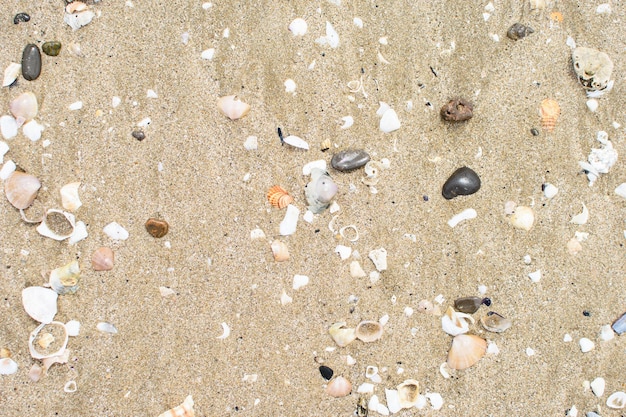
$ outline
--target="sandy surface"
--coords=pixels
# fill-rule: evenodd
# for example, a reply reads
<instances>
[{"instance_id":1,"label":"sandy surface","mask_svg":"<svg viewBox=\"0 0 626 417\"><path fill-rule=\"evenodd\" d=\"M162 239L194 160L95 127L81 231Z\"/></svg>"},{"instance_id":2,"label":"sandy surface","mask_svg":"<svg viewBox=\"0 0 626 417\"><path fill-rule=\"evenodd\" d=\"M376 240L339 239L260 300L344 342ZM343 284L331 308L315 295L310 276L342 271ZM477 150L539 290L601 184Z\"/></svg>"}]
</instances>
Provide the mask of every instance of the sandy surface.
<instances>
[{"instance_id":1,"label":"sandy surface","mask_svg":"<svg viewBox=\"0 0 626 417\"><path fill-rule=\"evenodd\" d=\"M446 402L441 410L405 410L397 415L480 416L563 415L571 406L613 417L624 413L604 406L609 393L626 389L626 337L601 342L598 331L626 311L624 236L626 205L612 190L626 179L626 166L620 161L591 188L577 165L597 144L596 131L605 130L620 155L626 155L623 130L626 99L623 82L625 9L614 1L612 15L595 14L596 1L549 2L547 9L531 14L526 1L494 1L495 11L484 21L485 2L357 2L239 2L217 1L206 11L199 1L135 1L133 7L107 0L91 6L99 14L91 24L74 32L63 21L63 2L11 2L3 10L1 68L19 60L24 45L57 39L65 45L57 58L45 56L41 78L0 90L3 106L24 90L36 93L41 107L37 119L47 127L35 144L21 134L9 141L9 158L44 183L39 198L50 207L60 207L60 187L79 180L82 205L74 214L88 226L89 237L73 246L41 237L4 198L0 207L1 262L3 267L0 345L10 349L20 368L15 375L0 377L1 414L17 416L155 416L193 395L197 415L350 416L355 412L367 365L378 366L383 379L374 392L384 401L384 391L411 377L419 380L422 393L438 391ZM309 224L301 220L294 235L282 238L292 254L289 262L275 263L269 248L285 212L270 207L264 195L269 187L279 183L295 196L297 206L305 211L303 164L348 147L364 148L374 159L389 158L392 167L384 172L374 195L361 181L362 169L348 174L330 170L338 185L339 225L356 224L361 238L352 244L327 228L333 215L326 211ZM57 321L80 320L81 334L70 339L71 363L53 366L39 383L29 381L28 334L38 325L21 308L21 289L45 283L40 274L75 259L83 268L80 291L59 298ZM446 380L438 373L452 339L442 331L439 317L417 313L407 318L403 310L442 293L445 308L458 296L478 295L478 286L485 285L494 310L515 321L513 327L503 334L486 333L478 324L470 331L495 342L501 352ZM615 89L601 98L597 113L587 110L585 94L572 73L568 35L579 44L607 52L615 64ZM331 323L378 319L390 315L381 341L336 348L327 331ZM390 265L377 283L350 277L348 265L333 252L338 243L359 252L366 273L375 269L367 257L370 250L385 247ZM441 186L455 169L465 164L480 174L483 186L477 194L448 201L441 197ZM441 121L437 110L457 95L475 102L475 118L458 126ZM353 394L337 399L326 396L318 367L322 362L354 382ZM530 128L539 128L538 105L546 96L557 99L563 111L555 132L531 136ZM537 222L530 232L511 227L503 203L534 204ZM217 97L236 93L253 108L243 120L230 121L216 110ZM387 135L378 130L378 101L388 102L397 112L403 127ZM90 266L91 253L101 245L114 248L117 263L111 272L94 272ZM170 233L160 240L147 234L143 223L153 215L169 221ZM309 152L279 145L276 127L310 142ZM517 20L531 25L536 33L515 43L506 37L506 29ZM314 43L330 21L341 38L337 49ZM112 241L101 230L115 220L131 233L127 241ZM578 256L571 256L565 247L576 231L590 233ZM445 223L455 214L471 206L479 216L452 229ZM309 33L297 39L286 28L296 16L308 21ZM598 377L606 378L606 393L599 399L582 385ZM130 135L144 117L152 120L141 143ZM585 203L591 216L584 226L569 223ZM292 289L293 274L307 274L311 283L298 291ZM540 188L547 181L559 187L558 196L547 201ZM112 322L120 332L111 336L95 329L98 321ZM596 341L595 350L582 354L577 343L582 336ZM346 83L362 78L366 94L349 92ZM258 137L259 149L247 152L242 144L250 134ZM31 22L13 26L14 13L29 12ZM297 83L296 95L286 93L283 82L289 77ZM211 47L216 50L213 61L200 60L201 51ZM259 227L268 238L251 242L250 231ZM354 116L354 126L342 131L341 116ZM75 379L78 392L65 394L62 386ZM533 284L527 274L541 269L542 281ZM163 298L158 286L171 287L177 294ZM324 138L333 141L331 152L319 151ZM81 99L84 109L70 112L67 106ZM553 10L563 13L562 23L549 20ZM79 43L83 56L72 55L69 45ZM291 304L280 304L283 290L294 299ZM233 331L221 341L222 321ZM123 99L118 108L110 106L113 95ZM159 98L146 98L148 88L157 92ZM363 20L362 30L352 23L355 16ZM378 62L379 51L390 64Z\"/></svg>"}]
</instances>

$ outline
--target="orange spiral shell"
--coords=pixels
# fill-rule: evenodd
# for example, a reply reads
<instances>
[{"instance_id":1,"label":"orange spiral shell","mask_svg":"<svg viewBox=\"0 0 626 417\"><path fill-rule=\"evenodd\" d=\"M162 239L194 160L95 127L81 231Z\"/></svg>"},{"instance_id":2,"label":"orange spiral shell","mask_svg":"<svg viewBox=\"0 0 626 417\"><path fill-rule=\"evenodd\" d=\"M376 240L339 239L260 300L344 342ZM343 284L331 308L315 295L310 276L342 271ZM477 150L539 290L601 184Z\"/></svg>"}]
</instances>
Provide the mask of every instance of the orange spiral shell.
<instances>
[{"instance_id":1,"label":"orange spiral shell","mask_svg":"<svg viewBox=\"0 0 626 417\"><path fill-rule=\"evenodd\" d=\"M554 100L549 98L542 101L540 107L541 125L545 130L549 132L553 131L556 125L558 118L560 115L560 107L558 103Z\"/></svg>"},{"instance_id":2,"label":"orange spiral shell","mask_svg":"<svg viewBox=\"0 0 626 417\"><path fill-rule=\"evenodd\" d=\"M294 201L293 197L289 195L287 191L280 186L279 185L275 185L268 190L267 197L271 205L280 209L286 207Z\"/></svg>"}]
</instances>

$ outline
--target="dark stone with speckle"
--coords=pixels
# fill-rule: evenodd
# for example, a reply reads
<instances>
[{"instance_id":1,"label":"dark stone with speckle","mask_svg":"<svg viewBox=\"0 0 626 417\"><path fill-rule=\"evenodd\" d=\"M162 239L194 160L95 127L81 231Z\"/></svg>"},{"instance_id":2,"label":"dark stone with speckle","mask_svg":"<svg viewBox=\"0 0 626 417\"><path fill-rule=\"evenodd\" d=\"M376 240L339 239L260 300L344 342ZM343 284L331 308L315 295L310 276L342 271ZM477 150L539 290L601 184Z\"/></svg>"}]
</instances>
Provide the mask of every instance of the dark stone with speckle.
<instances>
[{"instance_id":1,"label":"dark stone with speckle","mask_svg":"<svg viewBox=\"0 0 626 417\"><path fill-rule=\"evenodd\" d=\"M473 105L465 99L459 98L450 101L441 108L440 113L443 119L447 121L453 122L457 122L469 120L473 117Z\"/></svg>"},{"instance_id":2,"label":"dark stone with speckle","mask_svg":"<svg viewBox=\"0 0 626 417\"><path fill-rule=\"evenodd\" d=\"M517 40L527 36L535 32L531 27L524 25L520 23L515 23L507 30L507 37L513 40Z\"/></svg>"},{"instance_id":3,"label":"dark stone with speckle","mask_svg":"<svg viewBox=\"0 0 626 417\"><path fill-rule=\"evenodd\" d=\"M16 14L13 20L14 24L24 23L29 21L30 20L30 16L26 13L22 13L24 12Z\"/></svg>"},{"instance_id":4,"label":"dark stone with speckle","mask_svg":"<svg viewBox=\"0 0 626 417\"><path fill-rule=\"evenodd\" d=\"M137 131L133 131L131 134L134 138L140 141L144 140L145 138L145 134L144 132L140 130L135 130Z\"/></svg>"},{"instance_id":5,"label":"dark stone with speckle","mask_svg":"<svg viewBox=\"0 0 626 417\"><path fill-rule=\"evenodd\" d=\"M38 46L34 44L28 44L23 51L21 64L22 66L22 72L23 78L29 81L34 80L38 78L41 72L41 54Z\"/></svg>"},{"instance_id":6,"label":"dark stone with speckle","mask_svg":"<svg viewBox=\"0 0 626 417\"><path fill-rule=\"evenodd\" d=\"M324 379L328 381L329 380L331 379L334 373L334 371L329 367L321 365L319 368L320 373Z\"/></svg>"},{"instance_id":7,"label":"dark stone with speckle","mask_svg":"<svg viewBox=\"0 0 626 417\"><path fill-rule=\"evenodd\" d=\"M367 164L370 160L370 155L363 150L359 149L348 149L339 152L332 157L331 162L331 166L335 169L339 171L350 171L361 167Z\"/></svg>"},{"instance_id":8,"label":"dark stone with speckle","mask_svg":"<svg viewBox=\"0 0 626 417\"><path fill-rule=\"evenodd\" d=\"M530 131L533 136L539 136L539 132L538 129L534 128L533 127Z\"/></svg>"},{"instance_id":9,"label":"dark stone with speckle","mask_svg":"<svg viewBox=\"0 0 626 417\"><path fill-rule=\"evenodd\" d=\"M454 302L455 309L461 312L469 314L473 314L479 309L482 304L489 306L491 304L491 300L489 298L485 298L474 296L469 297L464 297L456 299Z\"/></svg>"},{"instance_id":10,"label":"dark stone with speckle","mask_svg":"<svg viewBox=\"0 0 626 417\"><path fill-rule=\"evenodd\" d=\"M62 45L60 42L56 41L47 41L49 42L45 42L42 46L42 50L46 55L51 56L58 56L60 52Z\"/></svg>"},{"instance_id":11,"label":"dark stone with speckle","mask_svg":"<svg viewBox=\"0 0 626 417\"><path fill-rule=\"evenodd\" d=\"M481 188L481 181L478 175L471 169L467 167L463 167L456 170L443 185L442 192L443 197L447 199L451 199L460 195L470 195L475 193Z\"/></svg>"}]
</instances>

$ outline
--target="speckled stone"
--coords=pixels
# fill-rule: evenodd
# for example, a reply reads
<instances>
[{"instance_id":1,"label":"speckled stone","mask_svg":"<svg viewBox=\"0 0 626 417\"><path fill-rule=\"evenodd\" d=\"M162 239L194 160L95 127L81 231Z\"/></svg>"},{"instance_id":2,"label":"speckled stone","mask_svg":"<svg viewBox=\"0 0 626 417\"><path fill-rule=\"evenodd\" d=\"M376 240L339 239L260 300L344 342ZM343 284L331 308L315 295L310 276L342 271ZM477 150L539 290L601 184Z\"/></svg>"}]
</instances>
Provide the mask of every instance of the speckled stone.
<instances>
[{"instance_id":1,"label":"speckled stone","mask_svg":"<svg viewBox=\"0 0 626 417\"><path fill-rule=\"evenodd\" d=\"M350 171L362 167L370 161L370 155L363 150L359 149L348 149L339 152L332 157L331 162L331 166L335 169L339 171Z\"/></svg>"},{"instance_id":2,"label":"speckled stone","mask_svg":"<svg viewBox=\"0 0 626 417\"><path fill-rule=\"evenodd\" d=\"M38 46L34 44L28 44L23 51L21 65L22 63L22 72L23 78L29 81L34 80L38 78L41 72L41 54Z\"/></svg>"},{"instance_id":3,"label":"speckled stone","mask_svg":"<svg viewBox=\"0 0 626 417\"><path fill-rule=\"evenodd\" d=\"M456 170L443 185L442 192L443 197L447 199L451 199L460 195L470 195L475 193L481 188L481 181L478 175L471 169L467 167L463 167Z\"/></svg>"},{"instance_id":4,"label":"speckled stone","mask_svg":"<svg viewBox=\"0 0 626 417\"><path fill-rule=\"evenodd\" d=\"M49 42L45 42L42 46L42 50L46 55L51 56L58 56L60 52L62 45L60 42L56 41L47 41Z\"/></svg>"},{"instance_id":5,"label":"speckled stone","mask_svg":"<svg viewBox=\"0 0 626 417\"><path fill-rule=\"evenodd\" d=\"M483 303L487 306L491 305L491 300L488 298L473 296L469 297L463 297L459 298L454 301L454 305L456 310L464 313L471 314L475 313L480 307Z\"/></svg>"},{"instance_id":6,"label":"speckled stone","mask_svg":"<svg viewBox=\"0 0 626 417\"><path fill-rule=\"evenodd\" d=\"M14 17L13 21L17 26L17 24L22 23L28 22L31 18L29 17L31 16L26 13L22 12L21 13L17 13Z\"/></svg>"},{"instance_id":7,"label":"speckled stone","mask_svg":"<svg viewBox=\"0 0 626 417\"><path fill-rule=\"evenodd\" d=\"M447 121L452 122L460 122L468 120L473 117L473 105L468 101L462 98L458 98L450 101L441 108L440 113L442 118Z\"/></svg>"}]
</instances>

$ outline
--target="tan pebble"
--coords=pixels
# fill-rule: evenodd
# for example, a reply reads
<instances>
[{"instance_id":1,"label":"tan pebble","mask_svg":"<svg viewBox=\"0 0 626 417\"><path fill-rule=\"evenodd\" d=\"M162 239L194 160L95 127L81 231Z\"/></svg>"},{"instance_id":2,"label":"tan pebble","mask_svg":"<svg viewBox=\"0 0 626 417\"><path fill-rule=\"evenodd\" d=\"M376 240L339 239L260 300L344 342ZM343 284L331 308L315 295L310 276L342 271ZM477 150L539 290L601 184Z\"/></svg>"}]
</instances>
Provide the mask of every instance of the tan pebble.
<instances>
[{"instance_id":1,"label":"tan pebble","mask_svg":"<svg viewBox=\"0 0 626 417\"><path fill-rule=\"evenodd\" d=\"M159 219L155 218L150 218L145 222L145 227L149 234L156 238L160 238L164 236L168 233L169 227L168 223L164 220Z\"/></svg>"},{"instance_id":2,"label":"tan pebble","mask_svg":"<svg viewBox=\"0 0 626 417\"><path fill-rule=\"evenodd\" d=\"M7 348L1 348L0 351L0 359L5 358L10 358L11 356L11 351Z\"/></svg>"}]
</instances>

